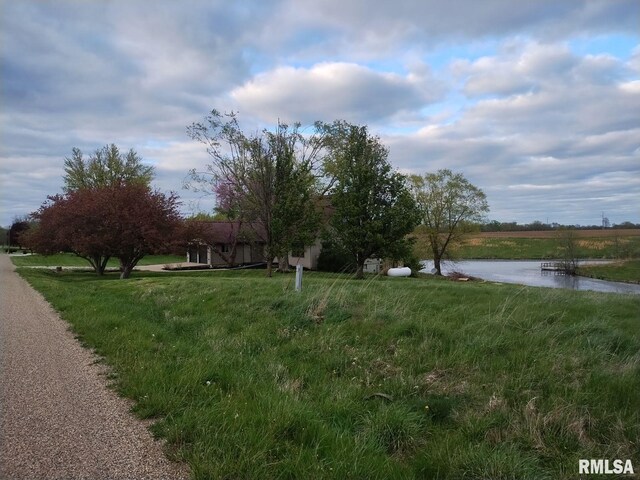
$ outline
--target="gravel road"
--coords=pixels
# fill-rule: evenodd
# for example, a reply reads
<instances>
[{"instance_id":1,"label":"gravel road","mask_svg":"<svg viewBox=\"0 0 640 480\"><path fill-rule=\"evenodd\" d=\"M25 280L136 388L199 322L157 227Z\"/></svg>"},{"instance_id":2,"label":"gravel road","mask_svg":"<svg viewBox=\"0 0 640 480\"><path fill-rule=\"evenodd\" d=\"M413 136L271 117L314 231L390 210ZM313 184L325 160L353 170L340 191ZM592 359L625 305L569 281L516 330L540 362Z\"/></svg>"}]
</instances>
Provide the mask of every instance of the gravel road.
<instances>
[{"instance_id":1,"label":"gravel road","mask_svg":"<svg viewBox=\"0 0 640 480\"><path fill-rule=\"evenodd\" d=\"M0 479L66 479L108 480L127 479L180 479L189 477L186 467L168 461L162 451L162 444L154 440L145 426L129 412L130 404L108 388L103 367L96 363L96 357L81 346L49 304L16 273L8 255L0 256Z\"/></svg>"}]
</instances>

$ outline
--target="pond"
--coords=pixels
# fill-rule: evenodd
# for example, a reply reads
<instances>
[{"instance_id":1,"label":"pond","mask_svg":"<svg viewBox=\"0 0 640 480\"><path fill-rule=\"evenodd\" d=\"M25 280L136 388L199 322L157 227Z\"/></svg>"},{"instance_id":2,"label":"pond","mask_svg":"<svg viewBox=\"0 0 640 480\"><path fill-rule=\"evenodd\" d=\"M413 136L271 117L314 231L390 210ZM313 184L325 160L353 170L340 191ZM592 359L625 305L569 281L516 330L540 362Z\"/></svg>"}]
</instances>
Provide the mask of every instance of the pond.
<instances>
[{"instance_id":1,"label":"pond","mask_svg":"<svg viewBox=\"0 0 640 480\"><path fill-rule=\"evenodd\" d=\"M447 262L443 264L442 273L445 275L452 272L460 272L470 276L481 278L488 281L510 283L532 286L573 289L578 290L588 290L604 292L640 294L640 285L606 281L577 276L560 275L553 272L541 271L541 260L469 260L456 262ZM430 273L433 266L433 261L427 260L422 262L425 267L421 272ZM588 263L604 263L607 261L590 261Z\"/></svg>"}]
</instances>

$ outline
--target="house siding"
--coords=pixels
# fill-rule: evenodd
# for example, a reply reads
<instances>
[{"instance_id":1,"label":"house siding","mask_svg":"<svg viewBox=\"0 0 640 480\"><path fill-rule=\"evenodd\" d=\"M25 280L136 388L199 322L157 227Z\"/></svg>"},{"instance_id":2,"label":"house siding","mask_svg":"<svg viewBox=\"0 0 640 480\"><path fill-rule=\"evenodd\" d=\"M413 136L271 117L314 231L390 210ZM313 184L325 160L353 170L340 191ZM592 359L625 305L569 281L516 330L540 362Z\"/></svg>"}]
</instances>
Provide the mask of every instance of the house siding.
<instances>
[{"instance_id":1,"label":"house siding","mask_svg":"<svg viewBox=\"0 0 640 480\"><path fill-rule=\"evenodd\" d=\"M289 265L302 265L305 269L316 270L318 263L318 258L320 254L321 250L321 244L320 240L317 240L316 243L310 246L306 246L304 249L304 256L302 257L294 256L290 254L289 257Z\"/></svg>"}]
</instances>

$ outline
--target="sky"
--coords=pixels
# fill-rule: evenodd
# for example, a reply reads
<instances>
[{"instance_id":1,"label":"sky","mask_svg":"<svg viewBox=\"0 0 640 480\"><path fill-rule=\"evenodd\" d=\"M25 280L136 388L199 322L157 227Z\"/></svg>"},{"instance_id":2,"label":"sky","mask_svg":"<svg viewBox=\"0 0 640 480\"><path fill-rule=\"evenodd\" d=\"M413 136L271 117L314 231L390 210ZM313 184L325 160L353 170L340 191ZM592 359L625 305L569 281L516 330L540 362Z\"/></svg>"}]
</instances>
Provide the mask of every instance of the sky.
<instances>
[{"instance_id":1,"label":"sky","mask_svg":"<svg viewBox=\"0 0 640 480\"><path fill-rule=\"evenodd\" d=\"M181 195L183 214L213 210L214 198L182 189L189 169L202 170L210 161L205 148L187 135L186 127L203 119L211 109L237 112L241 124L247 131L272 127L277 121L311 123L340 119L367 126L389 149L389 160L400 172L422 174L444 168L459 172L487 194L490 220L591 225L601 223L603 214L613 223L640 221L640 0L268 0L242 1L92 0L21 1L0 0L0 225L8 226L14 218L37 210L47 196L61 192L64 160L76 146L87 155L111 142L125 151L131 148L156 169L155 187Z\"/></svg>"}]
</instances>

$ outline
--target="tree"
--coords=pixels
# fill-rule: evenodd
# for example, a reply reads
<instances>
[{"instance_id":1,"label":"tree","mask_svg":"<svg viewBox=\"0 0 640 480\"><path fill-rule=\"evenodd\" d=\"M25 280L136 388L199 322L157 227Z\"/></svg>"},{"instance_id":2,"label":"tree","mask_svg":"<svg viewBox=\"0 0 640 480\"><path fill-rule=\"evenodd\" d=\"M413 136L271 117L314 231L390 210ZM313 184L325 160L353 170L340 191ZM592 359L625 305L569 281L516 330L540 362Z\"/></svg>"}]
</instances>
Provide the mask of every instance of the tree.
<instances>
[{"instance_id":1,"label":"tree","mask_svg":"<svg viewBox=\"0 0 640 480\"><path fill-rule=\"evenodd\" d=\"M113 252L111 247L114 241L112 233L105 222L100 200L92 191L84 189L62 195L50 196L37 212L31 214L36 223L34 228L28 234L27 243L32 250L43 255L51 255L62 251L71 252L81 258L87 260L98 275L102 275Z\"/></svg>"},{"instance_id":2,"label":"tree","mask_svg":"<svg viewBox=\"0 0 640 480\"><path fill-rule=\"evenodd\" d=\"M15 245L22 249L26 232L30 229L30 223L28 218L24 217L15 217L10 227L7 236L8 247L9 246Z\"/></svg>"},{"instance_id":3,"label":"tree","mask_svg":"<svg viewBox=\"0 0 640 480\"><path fill-rule=\"evenodd\" d=\"M335 141L332 146L333 154L330 168L334 176L335 182L331 191L331 201L334 211L330 223L333 240L350 254L356 267L356 278L363 278L364 261L371 256L388 256L397 257L401 251L406 251L409 244L406 236L418 225L419 216L415 203L407 187L405 177L392 169L387 159L389 150L381 144L379 138L369 135L366 126L357 126L342 122L335 122L331 128Z\"/></svg>"},{"instance_id":4,"label":"tree","mask_svg":"<svg viewBox=\"0 0 640 480\"><path fill-rule=\"evenodd\" d=\"M9 246L9 228L7 228L0 226L0 240L4 245Z\"/></svg>"},{"instance_id":5,"label":"tree","mask_svg":"<svg viewBox=\"0 0 640 480\"><path fill-rule=\"evenodd\" d=\"M115 185L133 183L145 185L149 185L154 175L154 167L142 164L139 155L131 148L127 154L122 154L116 145L112 144L96 150L92 156L86 159L78 148L73 148L71 158L65 158L65 171L63 192L68 192L86 188L96 188Z\"/></svg>"},{"instance_id":6,"label":"tree","mask_svg":"<svg viewBox=\"0 0 640 480\"><path fill-rule=\"evenodd\" d=\"M273 239L275 255L278 259L278 271L285 272L289 270L288 253L297 245L309 245L315 241L320 225L320 213L319 206L315 200L318 196L315 187L315 180L310 162L306 161L298 162L296 156L296 143L305 141L298 133L292 135L288 133L285 127L279 125L275 133L265 132L275 168L275 176L273 188L274 198L271 232Z\"/></svg>"},{"instance_id":7,"label":"tree","mask_svg":"<svg viewBox=\"0 0 640 480\"><path fill-rule=\"evenodd\" d=\"M223 115L214 110L205 119L205 123L196 123L188 128L189 136L205 145L212 161L204 173L191 170L189 188L216 194L218 212L226 212L229 218L252 226L257 237L264 242L268 276L272 276L272 261L278 256L280 269L285 267L289 249L297 242L304 242L315 236L320 223L314 200L314 190L319 156L322 145L322 135L302 136L299 123L292 126L280 123L274 132L264 130L255 134L246 135L241 129L234 113Z\"/></svg>"},{"instance_id":8,"label":"tree","mask_svg":"<svg viewBox=\"0 0 640 480\"><path fill-rule=\"evenodd\" d=\"M29 237L29 244L37 253L49 254L61 251L70 251L89 262L99 276L103 274L108 261L112 257L119 258L121 278L128 278L139 260L146 255L168 246L181 222L177 209L178 203L175 194L165 195L145 185L124 183L98 188L83 188L50 198L33 216L38 222L37 227Z\"/></svg>"},{"instance_id":9,"label":"tree","mask_svg":"<svg viewBox=\"0 0 640 480\"><path fill-rule=\"evenodd\" d=\"M449 246L460 239L463 235L469 231L473 223L482 222L483 214L489 210L485 194L479 189L466 180L462 174L458 173L454 174L449 169L442 169L435 173L428 173L423 176L412 175L411 180L413 194L421 214L421 221L427 235L427 240L433 255L435 269L437 275L442 275L441 268L441 261L444 257Z\"/></svg>"},{"instance_id":10,"label":"tree","mask_svg":"<svg viewBox=\"0 0 640 480\"><path fill-rule=\"evenodd\" d=\"M575 230L566 228L567 229L561 229L557 234L558 246L559 248L561 261L559 262L561 271L568 275L576 275L579 267L579 249L577 236Z\"/></svg>"}]
</instances>

